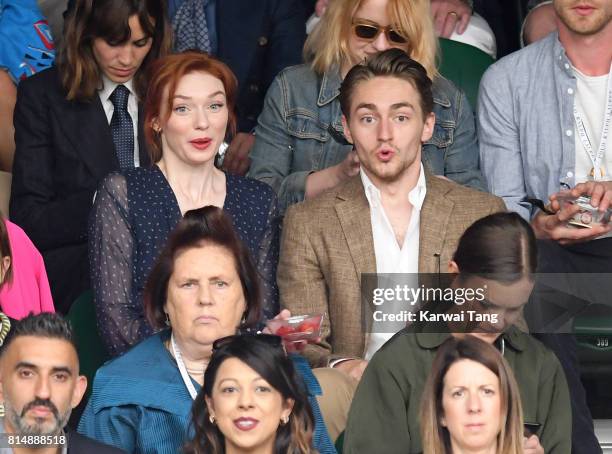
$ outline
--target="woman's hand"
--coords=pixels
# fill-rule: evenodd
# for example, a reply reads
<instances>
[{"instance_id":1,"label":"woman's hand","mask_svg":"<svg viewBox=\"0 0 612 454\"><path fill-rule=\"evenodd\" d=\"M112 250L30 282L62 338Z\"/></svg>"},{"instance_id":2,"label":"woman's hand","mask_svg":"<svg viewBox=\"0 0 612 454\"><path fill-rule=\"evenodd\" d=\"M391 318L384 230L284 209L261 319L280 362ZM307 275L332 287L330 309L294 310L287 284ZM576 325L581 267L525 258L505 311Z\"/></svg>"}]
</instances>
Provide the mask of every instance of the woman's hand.
<instances>
[{"instance_id":1,"label":"woman's hand","mask_svg":"<svg viewBox=\"0 0 612 454\"><path fill-rule=\"evenodd\" d=\"M528 438L524 437L523 440L523 444L524 454L545 454L544 450L539 441L538 435L532 435Z\"/></svg>"},{"instance_id":2,"label":"woman's hand","mask_svg":"<svg viewBox=\"0 0 612 454\"><path fill-rule=\"evenodd\" d=\"M471 12L470 8L466 2L462 0L431 0L431 10L437 35L444 38L449 38L455 30L460 34L464 32L468 24L471 17Z\"/></svg>"},{"instance_id":3,"label":"woman's hand","mask_svg":"<svg viewBox=\"0 0 612 454\"><path fill-rule=\"evenodd\" d=\"M356 151L354 149L348 153L344 160L335 166L337 173L338 182L342 182L358 174L360 169L360 163L359 158Z\"/></svg>"},{"instance_id":4,"label":"woman's hand","mask_svg":"<svg viewBox=\"0 0 612 454\"><path fill-rule=\"evenodd\" d=\"M326 10L330 0L319 0L316 2L315 9L315 13L317 17L321 17L325 12L325 10Z\"/></svg>"},{"instance_id":5,"label":"woman's hand","mask_svg":"<svg viewBox=\"0 0 612 454\"><path fill-rule=\"evenodd\" d=\"M223 161L223 168L230 173L240 175L245 175L250 166L250 161L249 154L255 140L255 135L248 133L237 133L236 135L229 145Z\"/></svg>"},{"instance_id":6,"label":"woman's hand","mask_svg":"<svg viewBox=\"0 0 612 454\"><path fill-rule=\"evenodd\" d=\"M291 316L291 312L287 309L284 309L272 319L275 320L286 320L290 318ZM268 327L267 325L262 331L262 333L269 334L273 334Z\"/></svg>"},{"instance_id":7,"label":"woman's hand","mask_svg":"<svg viewBox=\"0 0 612 454\"><path fill-rule=\"evenodd\" d=\"M360 167L359 159L355 150L351 150L347 155L342 162L333 166L309 174L306 179L305 192L305 199L309 199L317 196L326 190L337 186L349 178L358 174Z\"/></svg>"}]
</instances>

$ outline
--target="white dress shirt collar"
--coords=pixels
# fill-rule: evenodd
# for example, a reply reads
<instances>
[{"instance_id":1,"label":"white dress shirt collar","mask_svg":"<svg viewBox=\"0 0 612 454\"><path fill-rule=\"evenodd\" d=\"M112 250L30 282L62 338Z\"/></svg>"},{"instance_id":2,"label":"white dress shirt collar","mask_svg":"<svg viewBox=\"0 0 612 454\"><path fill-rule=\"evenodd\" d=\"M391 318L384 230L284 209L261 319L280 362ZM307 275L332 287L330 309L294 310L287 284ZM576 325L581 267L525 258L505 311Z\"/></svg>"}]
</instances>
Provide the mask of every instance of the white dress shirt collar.
<instances>
[{"instance_id":1,"label":"white dress shirt collar","mask_svg":"<svg viewBox=\"0 0 612 454\"><path fill-rule=\"evenodd\" d=\"M134 145L134 166L139 168L140 164L138 130L138 101L134 90L133 79L130 80L122 84L129 90L130 94L128 101L127 109L133 123ZM114 106L112 102L109 98L119 83L114 82L104 75L102 75L103 87L97 91L109 126L111 122L114 110Z\"/></svg>"},{"instance_id":2,"label":"white dress shirt collar","mask_svg":"<svg viewBox=\"0 0 612 454\"><path fill-rule=\"evenodd\" d=\"M115 89L119 84L111 80L105 75L102 76L103 83L103 87L99 91L99 95L102 101L110 100L109 98ZM130 80L122 84L130 91L130 95L136 97L133 85L133 79Z\"/></svg>"},{"instance_id":3,"label":"white dress shirt collar","mask_svg":"<svg viewBox=\"0 0 612 454\"><path fill-rule=\"evenodd\" d=\"M420 165L419 177L416 185L408 194L409 201L413 207L413 209L420 211L426 195L426 183L423 165ZM367 199L372 208L373 203L377 206L381 204L381 194L379 188L377 188L364 171L360 168L360 175Z\"/></svg>"}]
</instances>

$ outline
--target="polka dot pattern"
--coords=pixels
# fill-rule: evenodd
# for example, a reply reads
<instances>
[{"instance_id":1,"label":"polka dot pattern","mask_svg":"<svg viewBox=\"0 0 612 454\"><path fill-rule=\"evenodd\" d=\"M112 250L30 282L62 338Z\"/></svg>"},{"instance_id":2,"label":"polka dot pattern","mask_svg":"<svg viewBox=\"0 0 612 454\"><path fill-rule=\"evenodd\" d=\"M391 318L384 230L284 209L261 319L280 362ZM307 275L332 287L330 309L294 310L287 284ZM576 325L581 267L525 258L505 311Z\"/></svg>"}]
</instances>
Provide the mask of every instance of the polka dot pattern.
<instances>
[{"instance_id":1,"label":"polka dot pattern","mask_svg":"<svg viewBox=\"0 0 612 454\"><path fill-rule=\"evenodd\" d=\"M99 328L110 352L114 355L120 354L136 343L152 334L153 330L145 320L142 302L143 291L147 276L154 264L169 234L182 218L177 200L163 173L156 166L151 168L136 168L120 174L111 174L103 182L99 190L90 220L90 266ZM252 179L226 174L227 193L223 209L229 214L240 237L251 253L261 278L265 317L270 318L278 312L278 292L276 281L279 241L279 218L276 197L273 191L268 185Z\"/></svg>"},{"instance_id":2,"label":"polka dot pattern","mask_svg":"<svg viewBox=\"0 0 612 454\"><path fill-rule=\"evenodd\" d=\"M129 89L123 85L118 85L109 98L113 105L114 109L110 124L112 136L121 170L129 169L134 167L134 134L133 123L128 111L128 101L130 93Z\"/></svg>"}]
</instances>

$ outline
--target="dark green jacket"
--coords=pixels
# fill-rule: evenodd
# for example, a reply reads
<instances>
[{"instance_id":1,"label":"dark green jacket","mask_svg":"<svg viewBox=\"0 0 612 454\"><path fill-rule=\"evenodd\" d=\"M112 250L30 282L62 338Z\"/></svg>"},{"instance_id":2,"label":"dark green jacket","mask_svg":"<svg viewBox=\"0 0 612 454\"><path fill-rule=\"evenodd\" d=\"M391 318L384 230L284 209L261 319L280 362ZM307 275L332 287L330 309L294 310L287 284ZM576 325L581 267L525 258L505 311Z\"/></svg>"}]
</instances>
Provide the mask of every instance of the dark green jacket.
<instances>
[{"instance_id":1,"label":"dark green jacket","mask_svg":"<svg viewBox=\"0 0 612 454\"><path fill-rule=\"evenodd\" d=\"M406 328L397 334L374 355L363 375L352 403L345 435L344 454L414 454L422 452L418 414L422 392L437 349L450 334L444 333L410 332ZM531 336L511 327L503 336L505 347L504 356L514 372L521 394L525 422L538 423L542 425L537 434L546 454L569 454L571 450L571 409L568 389L563 370L556 356L542 344Z\"/></svg>"}]
</instances>

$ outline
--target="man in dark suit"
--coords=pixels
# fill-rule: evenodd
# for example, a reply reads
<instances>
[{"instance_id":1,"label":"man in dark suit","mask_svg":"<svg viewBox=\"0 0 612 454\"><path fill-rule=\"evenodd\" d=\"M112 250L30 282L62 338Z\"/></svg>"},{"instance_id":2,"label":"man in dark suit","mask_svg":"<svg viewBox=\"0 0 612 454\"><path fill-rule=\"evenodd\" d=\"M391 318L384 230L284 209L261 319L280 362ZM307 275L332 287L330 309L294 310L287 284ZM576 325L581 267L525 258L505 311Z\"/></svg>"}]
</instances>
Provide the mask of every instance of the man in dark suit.
<instances>
[{"instance_id":1,"label":"man in dark suit","mask_svg":"<svg viewBox=\"0 0 612 454\"><path fill-rule=\"evenodd\" d=\"M79 374L79 362L75 343L70 325L57 314L43 313L38 315L31 315L15 323L4 343L0 357L0 397L4 403L5 416L0 419L0 433L8 448L0 448L0 453L12 453L15 447L30 448L31 452L70 454L118 454L122 451L73 432L66 433L64 429L69 419L72 409L78 405L84 394L87 386L87 378Z\"/></svg>"},{"instance_id":2,"label":"man in dark suit","mask_svg":"<svg viewBox=\"0 0 612 454\"><path fill-rule=\"evenodd\" d=\"M288 66L302 63L301 53L305 38L304 0L168 0L169 14L175 29L175 49L179 51L195 48L211 53L227 64L238 78L239 92L237 104L238 124L238 133L232 141L225 156L224 167L232 173L245 174L249 166L248 153L255 139L251 133L256 124L267 89L279 71ZM207 37L202 39L196 36L205 28Z\"/></svg>"}]
</instances>

